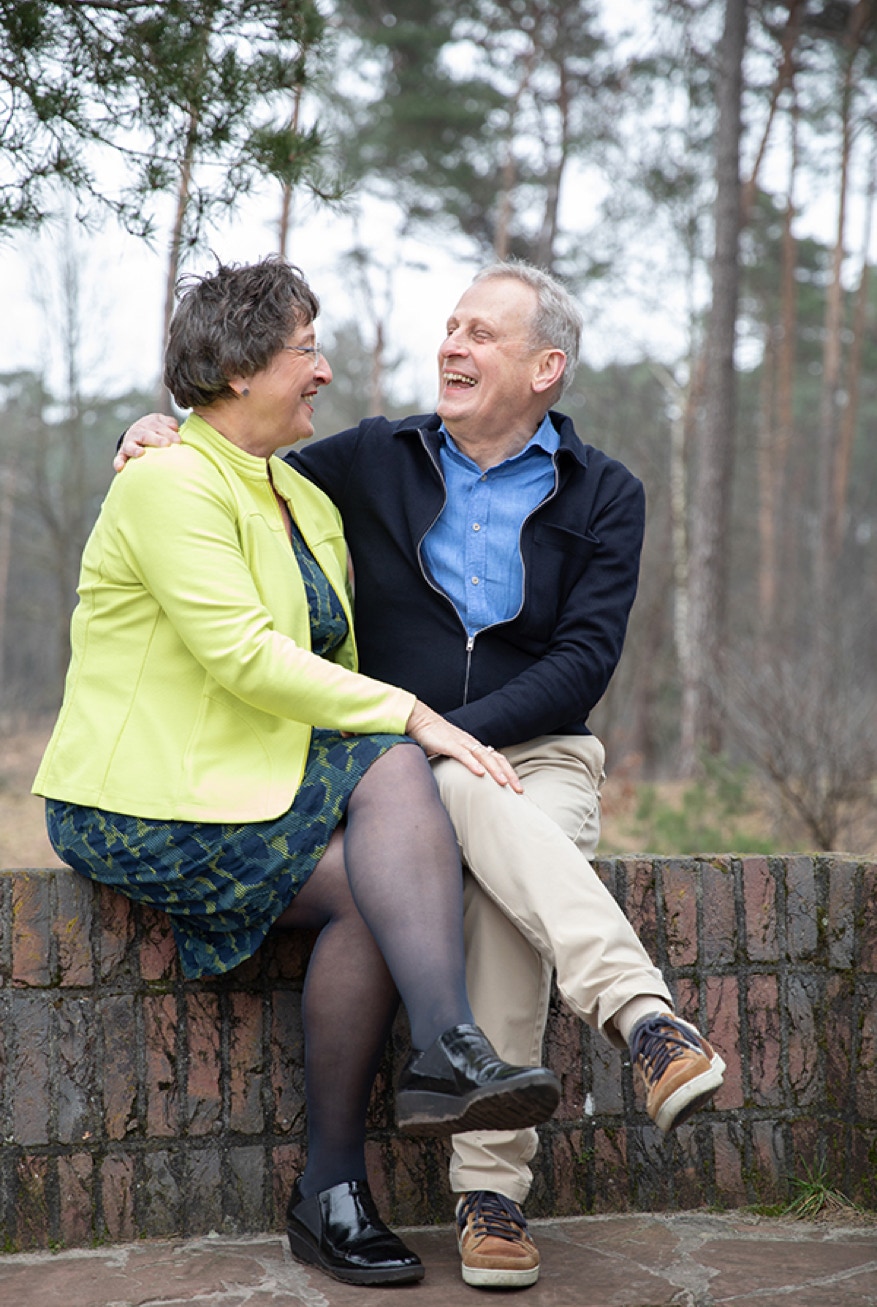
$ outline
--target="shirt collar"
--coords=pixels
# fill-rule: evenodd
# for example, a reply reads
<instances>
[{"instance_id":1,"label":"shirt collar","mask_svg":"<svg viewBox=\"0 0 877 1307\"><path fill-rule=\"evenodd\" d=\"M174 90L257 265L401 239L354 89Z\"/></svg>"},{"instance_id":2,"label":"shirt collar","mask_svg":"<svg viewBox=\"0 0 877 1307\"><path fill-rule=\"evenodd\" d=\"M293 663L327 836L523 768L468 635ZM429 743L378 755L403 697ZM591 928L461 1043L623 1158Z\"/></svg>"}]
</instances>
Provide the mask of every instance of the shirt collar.
<instances>
[{"instance_id":1,"label":"shirt collar","mask_svg":"<svg viewBox=\"0 0 877 1307\"><path fill-rule=\"evenodd\" d=\"M537 449L552 455L559 449L560 437L547 412L538 428L523 449L497 466L504 466L522 458ZM475 466L474 461L461 451L442 421L439 429L446 450L465 462Z\"/></svg>"}]
</instances>

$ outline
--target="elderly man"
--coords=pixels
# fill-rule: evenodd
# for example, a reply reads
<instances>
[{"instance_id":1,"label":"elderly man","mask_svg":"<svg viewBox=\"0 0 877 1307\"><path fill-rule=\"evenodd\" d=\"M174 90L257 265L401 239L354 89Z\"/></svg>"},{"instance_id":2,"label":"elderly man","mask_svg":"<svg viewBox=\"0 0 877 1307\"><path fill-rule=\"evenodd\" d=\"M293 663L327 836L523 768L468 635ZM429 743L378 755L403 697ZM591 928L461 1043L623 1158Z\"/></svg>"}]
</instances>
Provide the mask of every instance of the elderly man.
<instances>
[{"instance_id":1,"label":"elderly man","mask_svg":"<svg viewBox=\"0 0 877 1307\"><path fill-rule=\"evenodd\" d=\"M598 839L604 748L585 725L617 666L636 589L644 520L643 486L624 466L579 439L569 418L552 410L575 370L582 323L576 305L558 281L524 263L499 263L483 270L453 309L439 353L440 388L436 414L397 421L377 418L288 455L291 462L326 491L342 511L356 579L356 627L362 671L407 688L510 760L524 784L524 796L490 785L446 759L435 762L435 774L466 864L467 981L475 1016L503 1058L537 1064L548 1010L552 971L567 1006L618 1048L627 1048L645 1090L647 1113L664 1133L709 1101L722 1082L725 1063L693 1026L673 1014L670 993L627 920L590 865ZM451 1166L463 1279L477 1287L524 1287L537 1281L540 1260L521 1209L530 1186L536 1131L468 1133L454 1138ZM117 460L174 437L172 420L143 419L128 433Z\"/></svg>"}]
</instances>

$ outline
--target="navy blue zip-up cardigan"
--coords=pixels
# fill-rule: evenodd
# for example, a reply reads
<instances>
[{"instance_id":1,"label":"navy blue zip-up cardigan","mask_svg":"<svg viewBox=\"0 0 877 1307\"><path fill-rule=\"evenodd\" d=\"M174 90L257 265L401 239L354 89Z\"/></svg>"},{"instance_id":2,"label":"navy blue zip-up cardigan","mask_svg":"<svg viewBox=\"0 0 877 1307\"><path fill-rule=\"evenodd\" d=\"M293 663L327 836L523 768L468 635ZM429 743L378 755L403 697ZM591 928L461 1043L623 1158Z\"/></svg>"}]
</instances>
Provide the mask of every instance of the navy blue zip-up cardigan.
<instances>
[{"instance_id":1,"label":"navy blue zip-up cardigan","mask_svg":"<svg viewBox=\"0 0 877 1307\"><path fill-rule=\"evenodd\" d=\"M586 718L605 691L620 656L636 588L644 525L644 487L622 464L579 440L569 417L550 414L561 440L555 457L555 489L526 519L519 537L525 575L522 607L512 619L485 629L470 641L452 602L432 582L423 562L421 542L444 505L445 488L438 457L440 420L435 414L390 421L382 417L365 420L357 427L291 451L286 458L330 496L342 514L355 574L355 621L361 671L403 687L487 744L511 745L548 733L587 733Z\"/></svg>"}]
</instances>

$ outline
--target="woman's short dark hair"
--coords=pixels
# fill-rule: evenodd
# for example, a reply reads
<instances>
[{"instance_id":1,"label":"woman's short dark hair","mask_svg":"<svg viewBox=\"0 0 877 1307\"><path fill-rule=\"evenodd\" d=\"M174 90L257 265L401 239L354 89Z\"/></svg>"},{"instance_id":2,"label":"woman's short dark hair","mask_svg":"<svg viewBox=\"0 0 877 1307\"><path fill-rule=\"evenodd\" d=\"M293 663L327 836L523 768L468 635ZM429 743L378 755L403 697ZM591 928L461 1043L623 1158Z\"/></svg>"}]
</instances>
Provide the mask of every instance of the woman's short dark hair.
<instances>
[{"instance_id":1,"label":"woman's short dark hair","mask_svg":"<svg viewBox=\"0 0 877 1307\"><path fill-rule=\"evenodd\" d=\"M273 255L251 265L220 264L209 275L181 277L176 289L179 302L170 325L164 368L164 383L181 408L205 407L233 395L228 379L251 376L265 368L298 328L313 321L319 312L319 302L300 270L279 256Z\"/></svg>"}]
</instances>

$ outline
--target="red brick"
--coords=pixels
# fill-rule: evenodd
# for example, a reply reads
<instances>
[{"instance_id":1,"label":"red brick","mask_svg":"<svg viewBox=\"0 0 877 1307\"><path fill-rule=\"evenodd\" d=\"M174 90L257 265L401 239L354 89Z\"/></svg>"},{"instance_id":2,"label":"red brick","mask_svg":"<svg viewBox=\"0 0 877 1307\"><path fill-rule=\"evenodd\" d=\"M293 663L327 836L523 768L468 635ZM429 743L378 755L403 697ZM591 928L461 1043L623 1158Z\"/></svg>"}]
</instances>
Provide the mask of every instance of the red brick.
<instances>
[{"instance_id":1,"label":"red brick","mask_svg":"<svg viewBox=\"0 0 877 1307\"><path fill-rule=\"evenodd\" d=\"M561 1099L554 1118L558 1121L581 1120L584 1108L584 1094L581 1049L581 1022L566 1007L553 1006L545 1044L545 1062L561 1080Z\"/></svg>"},{"instance_id":2,"label":"red brick","mask_svg":"<svg viewBox=\"0 0 877 1307\"><path fill-rule=\"evenodd\" d=\"M552 1135L551 1159L552 1163L552 1213L560 1216L580 1214L587 1202L587 1181L591 1160L590 1155L582 1155L585 1147L583 1131L574 1128L567 1133L556 1133Z\"/></svg>"},{"instance_id":3,"label":"red brick","mask_svg":"<svg viewBox=\"0 0 877 1307\"><path fill-rule=\"evenodd\" d=\"M877 1130L858 1127L851 1131L847 1159L847 1173L849 1177L849 1187L844 1190L852 1200L873 1211L877 1208Z\"/></svg>"},{"instance_id":4,"label":"red brick","mask_svg":"<svg viewBox=\"0 0 877 1307\"><path fill-rule=\"evenodd\" d=\"M379 1210L383 1213L388 1213L391 1208L391 1194L388 1179L386 1159L388 1151L385 1144L373 1139L367 1139L365 1148L366 1166L370 1189Z\"/></svg>"},{"instance_id":5,"label":"red brick","mask_svg":"<svg viewBox=\"0 0 877 1307\"><path fill-rule=\"evenodd\" d=\"M118 995L99 1000L98 1004L103 1036L103 1057L102 1061L104 1126L108 1139L121 1141L137 1124L137 1061L138 1039L133 998L129 995Z\"/></svg>"},{"instance_id":6,"label":"red brick","mask_svg":"<svg viewBox=\"0 0 877 1307\"><path fill-rule=\"evenodd\" d=\"M825 1102L832 1108L845 1111L855 1103L856 1080L852 1073L853 1032L856 1027L854 1012L854 979L849 976L829 976L826 988L826 1018L821 1022L816 1034L817 1042L824 1044L825 1056Z\"/></svg>"},{"instance_id":7,"label":"red brick","mask_svg":"<svg viewBox=\"0 0 877 1307\"><path fill-rule=\"evenodd\" d=\"M699 1028L700 1023L699 1012L699 990L696 981L682 976L675 984L675 1010L679 1015Z\"/></svg>"},{"instance_id":8,"label":"red brick","mask_svg":"<svg viewBox=\"0 0 877 1307\"><path fill-rule=\"evenodd\" d=\"M627 1134L625 1129L606 1130L597 1128L594 1133L594 1152L595 1210L602 1213L628 1210L630 1206L628 1177Z\"/></svg>"},{"instance_id":9,"label":"red brick","mask_svg":"<svg viewBox=\"0 0 877 1307\"><path fill-rule=\"evenodd\" d=\"M711 1124L714 1155L716 1194L719 1204L723 1206L733 1206L740 1205L748 1201L748 1196L743 1178L744 1170L744 1159L742 1133L737 1125L717 1122Z\"/></svg>"},{"instance_id":10,"label":"red brick","mask_svg":"<svg viewBox=\"0 0 877 1307\"><path fill-rule=\"evenodd\" d=\"M596 861L592 864L597 874L605 886L614 897L618 900L618 877L620 868L625 867L628 860L617 857L617 859L603 859ZM635 860L629 860L632 866Z\"/></svg>"},{"instance_id":11,"label":"red brick","mask_svg":"<svg viewBox=\"0 0 877 1307\"><path fill-rule=\"evenodd\" d=\"M626 860L627 884L626 907L627 914L647 953L653 958L657 955L657 921L654 868L651 861L636 859Z\"/></svg>"},{"instance_id":12,"label":"red brick","mask_svg":"<svg viewBox=\"0 0 877 1307\"><path fill-rule=\"evenodd\" d=\"M779 959L778 919L776 898L777 887L767 859L758 857L749 857L742 860L743 893L746 931L746 951L750 961L774 961Z\"/></svg>"},{"instance_id":13,"label":"red brick","mask_svg":"<svg viewBox=\"0 0 877 1307\"><path fill-rule=\"evenodd\" d=\"M863 866L862 871L861 919L858 967L862 972L877 973L877 863L872 862Z\"/></svg>"},{"instance_id":14,"label":"red brick","mask_svg":"<svg viewBox=\"0 0 877 1307\"><path fill-rule=\"evenodd\" d=\"M782 1101L780 1051L780 1034L777 977L770 975L755 975L750 977L746 999L749 1022L749 1041L748 1056L751 1080L751 1093L755 1102L764 1105L777 1105Z\"/></svg>"},{"instance_id":15,"label":"red brick","mask_svg":"<svg viewBox=\"0 0 877 1307\"><path fill-rule=\"evenodd\" d=\"M176 1050L177 1016L175 999L170 995L150 996L143 999L147 1105L147 1134L152 1137L168 1137L177 1135L179 1127L179 1087L177 1077L177 1057Z\"/></svg>"},{"instance_id":16,"label":"red brick","mask_svg":"<svg viewBox=\"0 0 877 1307\"><path fill-rule=\"evenodd\" d=\"M370 1097L367 1113L367 1128L375 1130L390 1130L394 1128L395 1122L394 1099L394 1077L392 1060L390 1054L385 1054L379 1067Z\"/></svg>"},{"instance_id":17,"label":"red brick","mask_svg":"<svg viewBox=\"0 0 877 1307\"><path fill-rule=\"evenodd\" d=\"M279 990L272 995L271 1054L271 1081L274 1101L275 1125L279 1132L286 1133L303 1127L304 1107L303 1037L301 1028L300 997L295 991Z\"/></svg>"},{"instance_id":18,"label":"red brick","mask_svg":"<svg viewBox=\"0 0 877 1307\"><path fill-rule=\"evenodd\" d=\"M140 947L140 970L142 978L147 981L174 980L179 976L178 956L169 917L165 914L144 906L139 909L143 928L143 932Z\"/></svg>"},{"instance_id":19,"label":"red brick","mask_svg":"<svg viewBox=\"0 0 877 1307\"><path fill-rule=\"evenodd\" d=\"M125 1154L114 1153L105 1158L101 1167L101 1191L104 1222L107 1238L117 1242L134 1240L138 1232L135 1222L134 1205L135 1179L135 1158Z\"/></svg>"},{"instance_id":20,"label":"red brick","mask_svg":"<svg viewBox=\"0 0 877 1307\"><path fill-rule=\"evenodd\" d=\"M141 1216L138 1233L149 1238L167 1237L182 1229L181 1217L183 1197L178 1176L172 1163L172 1152L160 1151L153 1153L146 1153L143 1158L143 1184L140 1193Z\"/></svg>"},{"instance_id":21,"label":"red brick","mask_svg":"<svg viewBox=\"0 0 877 1307\"><path fill-rule=\"evenodd\" d=\"M816 1175L821 1171L823 1130L822 1123L807 1117L800 1116L792 1120L790 1126L792 1137L792 1165L790 1178L805 1180L808 1175Z\"/></svg>"},{"instance_id":22,"label":"red brick","mask_svg":"<svg viewBox=\"0 0 877 1307\"><path fill-rule=\"evenodd\" d=\"M44 873L21 871L14 877L12 889L12 979L14 984L41 987L49 985L52 979L50 964L51 913L49 892L50 876Z\"/></svg>"},{"instance_id":23,"label":"red brick","mask_svg":"<svg viewBox=\"0 0 877 1307\"><path fill-rule=\"evenodd\" d=\"M704 1169L700 1154L699 1139L701 1127L707 1118L700 1115L697 1120L683 1125L673 1132L673 1205L683 1209L693 1209L702 1206L710 1201L712 1188L710 1178Z\"/></svg>"},{"instance_id":24,"label":"red brick","mask_svg":"<svg viewBox=\"0 0 877 1307\"><path fill-rule=\"evenodd\" d=\"M285 1215L289 1197L294 1181L300 1176L304 1169L306 1157L303 1141L296 1141L276 1146L272 1151L272 1195L274 1207L272 1224L273 1228L283 1227L285 1220Z\"/></svg>"},{"instance_id":25,"label":"red brick","mask_svg":"<svg viewBox=\"0 0 877 1307\"><path fill-rule=\"evenodd\" d=\"M230 1102L229 1126L232 1131L248 1134L259 1133L264 1127L264 1113L262 1103L262 1092L264 1080L264 1063L261 995L234 991L229 997L230 1005L229 1068Z\"/></svg>"},{"instance_id":26,"label":"red brick","mask_svg":"<svg viewBox=\"0 0 877 1307\"><path fill-rule=\"evenodd\" d=\"M57 1059L55 1073L57 1112L56 1138L61 1143L74 1144L94 1137L99 1130L98 1113L98 1086L96 1076L96 1015L91 998L68 998L54 1008L54 1016Z\"/></svg>"},{"instance_id":27,"label":"red brick","mask_svg":"<svg viewBox=\"0 0 877 1307\"><path fill-rule=\"evenodd\" d=\"M15 1031L15 1052L10 1061L10 1095L13 1138L17 1144L25 1146L47 1144L49 1139L50 1099L50 1010L42 996L19 993L12 996L12 1021Z\"/></svg>"},{"instance_id":28,"label":"red brick","mask_svg":"<svg viewBox=\"0 0 877 1307\"><path fill-rule=\"evenodd\" d=\"M187 1157L184 1228L190 1234L204 1234L220 1228L223 1222L224 1208L228 1195L228 1189L223 1180L219 1146L214 1144L192 1150ZM247 1172L244 1191L245 1206L237 1213L229 1213L243 1229L263 1228L267 1222L263 1197L264 1150L258 1148L250 1150L258 1155L258 1168ZM242 1150L230 1149L228 1153L229 1171L233 1176Z\"/></svg>"},{"instance_id":29,"label":"red brick","mask_svg":"<svg viewBox=\"0 0 877 1307\"><path fill-rule=\"evenodd\" d=\"M723 1084L713 1100L715 1108L721 1110L738 1108L743 1105L742 1059L739 1020L739 1000L738 981L735 975L718 977L707 977L706 983L707 1037L726 1063Z\"/></svg>"},{"instance_id":30,"label":"red brick","mask_svg":"<svg viewBox=\"0 0 877 1307\"><path fill-rule=\"evenodd\" d=\"M135 926L133 904L121 894L101 885L98 890L98 915L100 923L100 979L107 980L115 976L120 969L131 968L130 949L134 936Z\"/></svg>"},{"instance_id":31,"label":"red brick","mask_svg":"<svg viewBox=\"0 0 877 1307\"><path fill-rule=\"evenodd\" d=\"M447 1158L449 1146L446 1141L427 1140L419 1141L403 1137L394 1137L388 1144L393 1159L387 1163L392 1176L394 1201L390 1213L392 1220L397 1220L395 1213L399 1210L412 1213L415 1221L449 1219L453 1207L447 1179ZM436 1191L431 1193L429 1185L430 1174L436 1178ZM434 1205L435 1212L431 1218L428 1214Z\"/></svg>"},{"instance_id":32,"label":"red brick","mask_svg":"<svg viewBox=\"0 0 877 1307\"><path fill-rule=\"evenodd\" d=\"M734 877L730 860L717 858L708 863L702 863L703 941L703 960L704 965L717 964L730 964L735 960L737 948L737 926Z\"/></svg>"},{"instance_id":33,"label":"red brick","mask_svg":"<svg viewBox=\"0 0 877 1307\"><path fill-rule=\"evenodd\" d=\"M861 1028L858 1063L858 1076L855 1089L857 1106L860 1115L872 1121L877 1120L877 1004L872 1002L863 1006L861 1017Z\"/></svg>"},{"instance_id":34,"label":"red brick","mask_svg":"<svg viewBox=\"0 0 877 1307\"><path fill-rule=\"evenodd\" d=\"M50 1159L44 1156L31 1156L25 1155L16 1166L16 1191L14 1243L20 1249L47 1247L51 1235L48 1192L50 1178Z\"/></svg>"},{"instance_id":35,"label":"red brick","mask_svg":"<svg viewBox=\"0 0 877 1307\"><path fill-rule=\"evenodd\" d=\"M94 1170L92 1157L86 1153L58 1157L58 1173L60 1204L60 1225L62 1242L68 1245L85 1244L93 1238L94 1228L92 1187Z\"/></svg>"},{"instance_id":36,"label":"red brick","mask_svg":"<svg viewBox=\"0 0 877 1307\"><path fill-rule=\"evenodd\" d=\"M839 859L829 859L828 864L828 930L829 962L832 967L845 969L853 965L855 940L855 895L856 867Z\"/></svg>"},{"instance_id":37,"label":"red brick","mask_svg":"<svg viewBox=\"0 0 877 1307\"><path fill-rule=\"evenodd\" d=\"M787 951L791 960L802 960L811 958L817 947L818 940L816 883L815 870L812 858L804 856L788 858L786 862L787 920Z\"/></svg>"},{"instance_id":38,"label":"red brick","mask_svg":"<svg viewBox=\"0 0 877 1307\"><path fill-rule=\"evenodd\" d=\"M221 1106L220 1019L219 999L215 993L188 993L186 999L188 1051L187 1113L189 1132L194 1135L208 1134L216 1131L221 1126Z\"/></svg>"},{"instance_id":39,"label":"red brick","mask_svg":"<svg viewBox=\"0 0 877 1307\"><path fill-rule=\"evenodd\" d=\"M591 1038L592 1102L592 1114L600 1116L611 1114L620 1116L623 1112L622 1075L622 1066L621 1053L602 1038Z\"/></svg>"},{"instance_id":40,"label":"red brick","mask_svg":"<svg viewBox=\"0 0 877 1307\"><path fill-rule=\"evenodd\" d=\"M824 1092L821 1080L818 1041L818 1022L817 1013L814 1009L814 1000L818 1003L819 995L812 978L790 976L787 983L788 1041L788 1072L791 1091L798 1107L808 1106L822 1097Z\"/></svg>"},{"instance_id":41,"label":"red brick","mask_svg":"<svg viewBox=\"0 0 877 1307\"><path fill-rule=\"evenodd\" d=\"M58 911L55 923L61 986L90 986L94 978L91 937L95 893L93 884L84 877L66 869L54 873L57 889Z\"/></svg>"},{"instance_id":42,"label":"red brick","mask_svg":"<svg viewBox=\"0 0 877 1307\"><path fill-rule=\"evenodd\" d=\"M762 1202L774 1202L785 1197L785 1187L783 1182L784 1166L784 1158L781 1133L778 1126L769 1121L754 1121L752 1128L753 1152L753 1172L752 1177L758 1200Z\"/></svg>"},{"instance_id":43,"label":"red brick","mask_svg":"<svg viewBox=\"0 0 877 1307\"><path fill-rule=\"evenodd\" d=\"M678 967L695 964L698 954L697 925L697 889L699 877L690 863L672 861L662 870L665 925L669 964Z\"/></svg>"}]
</instances>

